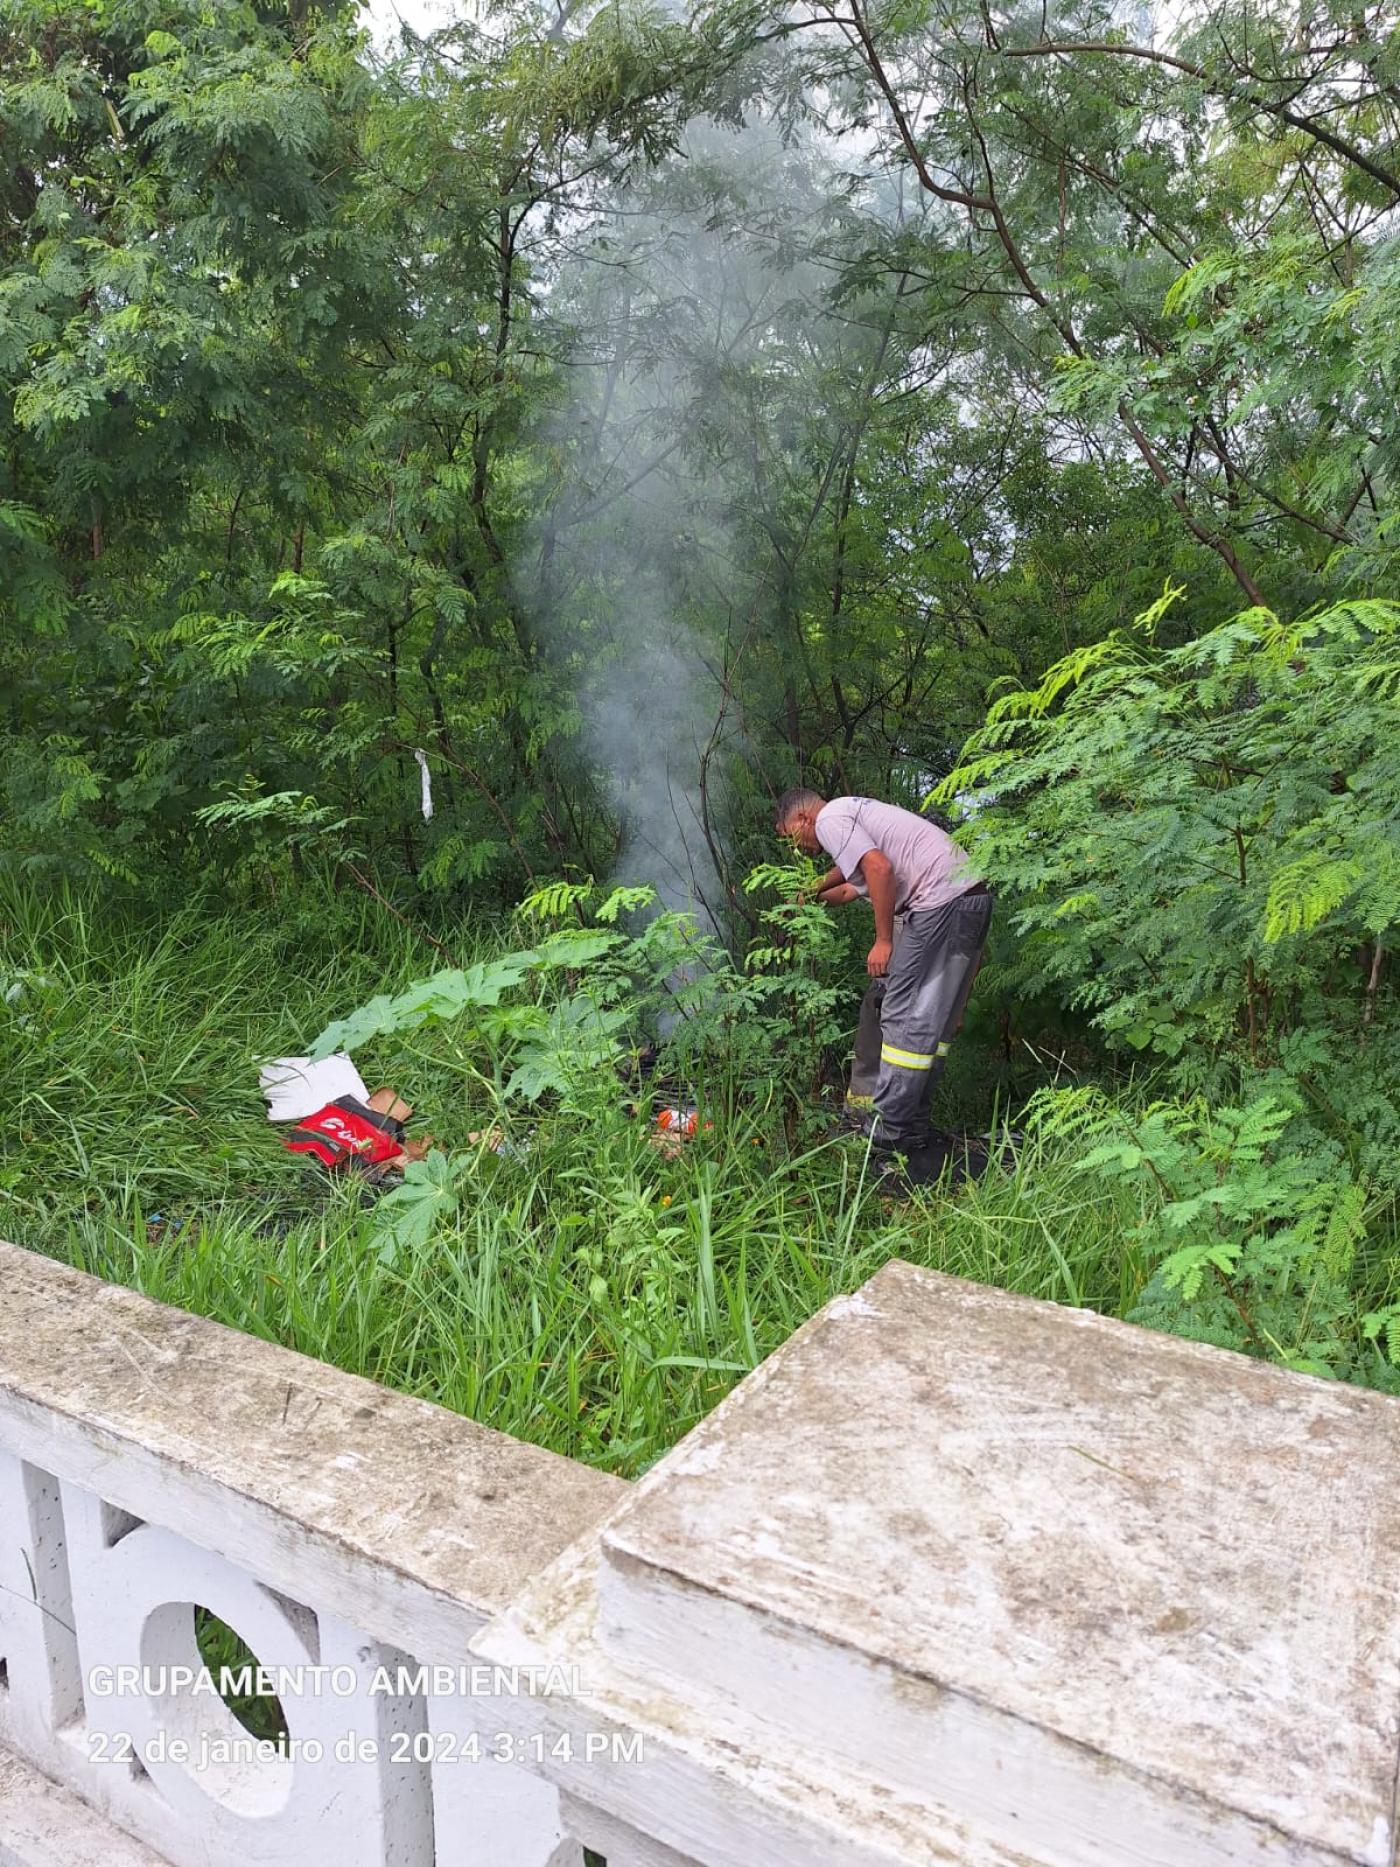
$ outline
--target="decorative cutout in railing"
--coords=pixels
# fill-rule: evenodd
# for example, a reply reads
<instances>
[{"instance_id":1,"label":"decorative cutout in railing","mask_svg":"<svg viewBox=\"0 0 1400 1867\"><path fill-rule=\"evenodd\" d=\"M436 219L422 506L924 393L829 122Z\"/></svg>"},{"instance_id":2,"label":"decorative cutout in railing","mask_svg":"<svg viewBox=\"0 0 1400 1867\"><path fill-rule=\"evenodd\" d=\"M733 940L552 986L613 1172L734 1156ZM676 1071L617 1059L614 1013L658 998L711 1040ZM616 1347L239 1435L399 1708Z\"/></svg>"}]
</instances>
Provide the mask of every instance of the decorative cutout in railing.
<instances>
[{"instance_id":1,"label":"decorative cutout in railing","mask_svg":"<svg viewBox=\"0 0 1400 1867\"><path fill-rule=\"evenodd\" d=\"M0 1523L12 1523L16 1500L31 1525L27 1546L5 1542L35 1574L36 1611L27 1612L20 1586L6 1576L7 1601L0 1611L0 1647L8 1661L7 1723L12 1744L176 1862L336 1862L341 1867L382 1867L394 1842L405 1861L431 1862L430 1783L425 1765L393 1762L395 1733L425 1728L424 1703L369 1693L376 1667L397 1667L402 1656L331 1615L320 1614L253 1579L222 1556L0 1454ZM207 1606L241 1635L263 1666L310 1680L335 1673L335 1687L294 1700L291 1760L268 1755L214 1692L196 1689L204 1664L195 1639L195 1604ZM353 1743L355 1756L374 1759L348 1767L335 1759Z\"/></svg>"}]
</instances>

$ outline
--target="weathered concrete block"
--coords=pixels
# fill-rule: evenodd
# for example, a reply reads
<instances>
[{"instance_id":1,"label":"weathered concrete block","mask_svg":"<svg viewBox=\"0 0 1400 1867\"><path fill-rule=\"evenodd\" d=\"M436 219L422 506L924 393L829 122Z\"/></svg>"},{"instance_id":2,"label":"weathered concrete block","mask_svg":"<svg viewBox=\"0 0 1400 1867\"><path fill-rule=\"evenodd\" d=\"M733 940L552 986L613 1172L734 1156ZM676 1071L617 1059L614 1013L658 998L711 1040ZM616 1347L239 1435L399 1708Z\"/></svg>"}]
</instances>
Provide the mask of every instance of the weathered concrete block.
<instances>
[{"instance_id":1,"label":"weathered concrete block","mask_svg":"<svg viewBox=\"0 0 1400 1867\"><path fill-rule=\"evenodd\" d=\"M148 1523L126 1529L112 1542L108 1506L66 1485L63 1500L75 1622L85 1678L139 1668L154 1682L151 1692L87 1697L83 1736L88 1755L119 1756L126 1738L145 1762L138 1775L112 1762L80 1778L115 1820L148 1837L174 1861L198 1861L210 1867L292 1867L321 1857L341 1867L433 1867L431 1787L427 1765L393 1757L393 1735L407 1714L409 1731L423 1729L422 1705L369 1691L377 1667L396 1669L405 1656L254 1581L226 1559ZM217 1696L160 1686L180 1668L200 1668L192 1611L197 1603L235 1629L264 1667L337 1675L341 1687L284 1700L293 1752L287 1759L251 1756L248 1735ZM346 1740L370 1746L354 1764L337 1760L337 1743ZM304 1747L320 1747L313 1762Z\"/></svg>"},{"instance_id":2,"label":"weathered concrete block","mask_svg":"<svg viewBox=\"0 0 1400 1867\"><path fill-rule=\"evenodd\" d=\"M0 1867L169 1867L165 1859L119 1830L74 1795L62 1789L14 1754L0 1747Z\"/></svg>"},{"instance_id":3,"label":"weathered concrete block","mask_svg":"<svg viewBox=\"0 0 1400 1867\"><path fill-rule=\"evenodd\" d=\"M632 1491L424 1406L0 1246L0 1653L0 1739L185 1867L334 1856L389 1867L578 1867L580 1841L602 1847L615 1867L1394 1867L1400 1728L1400 1402L897 1265L820 1313ZM193 1601L225 1617L266 1661L339 1661L354 1689L337 1707L289 1708L294 1733L349 1725L376 1753L332 1801L296 1770L194 1777L162 1766L121 1776L88 1761L84 1745L130 1721L84 1686L98 1664L191 1662ZM48 1867L95 1858L105 1830L90 1812L0 1757L0 1867ZM571 1675L579 1690L413 1687L400 1706L360 1686L375 1661L402 1650L430 1663L466 1659ZM174 1702L154 1696L129 1713L145 1732L228 1727L222 1704ZM439 1763L434 1745L477 1730L491 1760ZM426 1740L391 1772L379 1767L391 1732ZM503 1614L516 1577L552 1557Z\"/></svg>"},{"instance_id":4,"label":"weathered concrete block","mask_svg":"<svg viewBox=\"0 0 1400 1867\"><path fill-rule=\"evenodd\" d=\"M332 1611L415 1654L451 1655L529 1576L599 1518L627 1489L623 1482L434 1406L0 1242L0 1448L151 1522L226 1554L250 1573Z\"/></svg>"},{"instance_id":5,"label":"weathered concrete block","mask_svg":"<svg viewBox=\"0 0 1400 1867\"><path fill-rule=\"evenodd\" d=\"M0 1743L181 1867L332 1860L340 1867L579 1866L580 1848L565 1832L553 1788L507 1763L439 1762L432 1740L457 1728L456 1691L491 1702L493 1686L452 1686L428 1688L387 1684L420 1660L456 1676L470 1636L536 1568L599 1518L624 1484L436 1408L0 1243ZM242 1636L257 1662L303 1682L282 1698L291 1737L286 1758L258 1755L216 1691L198 1687L194 1608L206 1607ZM102 1823L75 1816L74 1864ZM73 1800L54 1790L43 1821L61 1821ZM49 1864L33 1834L15 1862ZM5 1824L9 1810L0 1802L0 1867L10 1867Z\"/></svg>"},{"instance_id":6,"label":"weathered concrete block","mask_svg":"<svg viewBox=\"0 0 1400 1867\"><path fill-rule=\"evenodd\" d=\"M774 1810L810 1777L809 1832L777 1839L772 1860L838 1859L821 1838L847 1820L870 1858L916 1861L1017 1858L1045 1867L1392 1866L1400 1714L1400 1401L892 1263L856 1296L829 1305L641 1482L603 1528L599 1559L565 1556L477 1644L496 1655L586 1647L593 1716L652 1732L650 1770L596 1774L595 1787L642 1830L719 1867L745 1858L699 1781L715 1772ZM586 1796L587 1783L555 1771L565 1790ZM683 1758L705 1760L682 1792Z\"/></svg>"}]
</instances>

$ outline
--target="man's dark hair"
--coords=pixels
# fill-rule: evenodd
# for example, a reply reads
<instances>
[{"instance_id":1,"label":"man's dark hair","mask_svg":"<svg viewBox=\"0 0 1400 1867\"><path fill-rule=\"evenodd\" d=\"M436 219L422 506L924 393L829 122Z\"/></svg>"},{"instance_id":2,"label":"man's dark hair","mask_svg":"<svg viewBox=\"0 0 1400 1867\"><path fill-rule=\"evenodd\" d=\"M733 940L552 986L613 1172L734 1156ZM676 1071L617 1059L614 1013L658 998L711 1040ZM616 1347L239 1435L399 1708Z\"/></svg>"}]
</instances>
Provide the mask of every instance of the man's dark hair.
<instances>
[{"instance_id":1,"label":"man's dark hair","mask_svg":"<svg viewBox=\"0 0 1400 1867\"><path fill-rule=\"evenodd\" d=\"M820 807L824 802L820 795L808 788L800 787L788 790L779 797L775 809L775 828L780 831L784 825L795 811L814 805Z\"/></svg>"}]
</instances>

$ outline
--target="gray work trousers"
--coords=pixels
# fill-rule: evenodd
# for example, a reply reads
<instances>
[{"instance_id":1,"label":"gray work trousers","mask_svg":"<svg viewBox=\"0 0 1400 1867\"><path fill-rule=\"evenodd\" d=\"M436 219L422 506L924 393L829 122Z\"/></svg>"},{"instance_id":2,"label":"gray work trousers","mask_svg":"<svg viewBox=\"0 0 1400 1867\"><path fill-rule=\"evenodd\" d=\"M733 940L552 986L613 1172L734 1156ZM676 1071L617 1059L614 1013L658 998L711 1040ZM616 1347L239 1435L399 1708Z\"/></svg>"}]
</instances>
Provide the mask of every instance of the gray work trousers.
<instances>
[{"instance_id":1,"label":"gray work trousers","mask_svg":"<svg viewBox=\"0 0 1400 1867\"><path fill-rule=\"evenodd\" d=\"M861 1004L847 1104L873 1110L874 1143L882 1149L906 1153L929 1144L931 1095L962 1019L988 936L994 897L984 891L960 896L938 908L899 917L894 927L894 948L887 977L873 980Z\"/></svg>"}]
</instances>

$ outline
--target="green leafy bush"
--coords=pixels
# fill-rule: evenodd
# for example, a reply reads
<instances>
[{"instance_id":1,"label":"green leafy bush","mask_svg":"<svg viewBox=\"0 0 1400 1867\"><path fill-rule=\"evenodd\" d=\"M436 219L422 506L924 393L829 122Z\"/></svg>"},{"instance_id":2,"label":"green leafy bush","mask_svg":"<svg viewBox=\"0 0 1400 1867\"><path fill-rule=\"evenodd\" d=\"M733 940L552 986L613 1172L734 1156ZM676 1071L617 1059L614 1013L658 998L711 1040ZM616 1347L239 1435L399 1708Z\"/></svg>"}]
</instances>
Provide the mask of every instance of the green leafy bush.
<instances>
[{"instance_id":1,"label":"green leafy bush","mask_svg":"<svg viewBox=\"0 0 1400 1867\"><path fill-rule=\"evenodd\" d=\"M1131 1186L1138 1207L1134 1234L1154 1275L1136 1315L1205 1339L1273 1355L1316 1372L1356 1372L1365 1340L1400 1348L1391 1307L1357 1313L1358 1264L1392 1245L1400 1122L1400 1023L1384 960L1400 901L1400 607L1380 602L1345 603L1289 626L1256 609L1179 647L1158 646L1156 628L1177 591L1171 590L1134 628L1061 660L1035 688L1002 696L935 797L945 805L977 798L962 833L985 871L1010 895L1021 943L1014 967L1026 989L1054 991L1085 1011L1110 1048L1142 1055L1166 1096L1142 1107L1094 1088L1041 1097L1029 1117L1051 1140L1083 1147L1082 1172L1109 1187Z\"/></svg>"},{"instance_id":2,"label":"green leafy bush","mask_svg":"<svg viewBox=\"0 0 1400 1867\"><path fill-rule=\"evenodd\" d=\"M1283 1098L1265 1093L1244 1106L1213 1106L1204 1098L1153 1102L1137 1110L1096 1087L1041 1093L1027 1116L1039 1139L1053 1148L1076 1147L1080 1175L1128 1195L1127 1230L1151 1276L1129 1318L1222 1346L1263 1354L1311 1374L1381 1377L1366 1349L1392 1312L1362 1314L1352 1280L1370 1219L1387 1194L1353 1174L1343 1149L1320 1135Z\"/></svg>"},{"instance_id":3,"label":"green leafy bush","mask_svg":"<svg viewBox=\"0 0 1400 1867\"><path fill-rule=\"evenodd\" d=\"M1023 979L1086 1009L1109 1044L1166 1059L1174 1081L1191 1088L1227 1086L1232 1068L1278 1061L1295 1032L1327 1033L1354 1050L1385 1006L1380 959L1400 902L1400 607L1377 602L1349 602L1287 627L1265 611L1250 611L1180 647L1160 649L1154 635L1174 589L1137 626L1060 660L1035 688L1003 694L933 797L943 805L982 796L964 835L985 870L1015 894Z\"/></svg>"}]
</instances>

